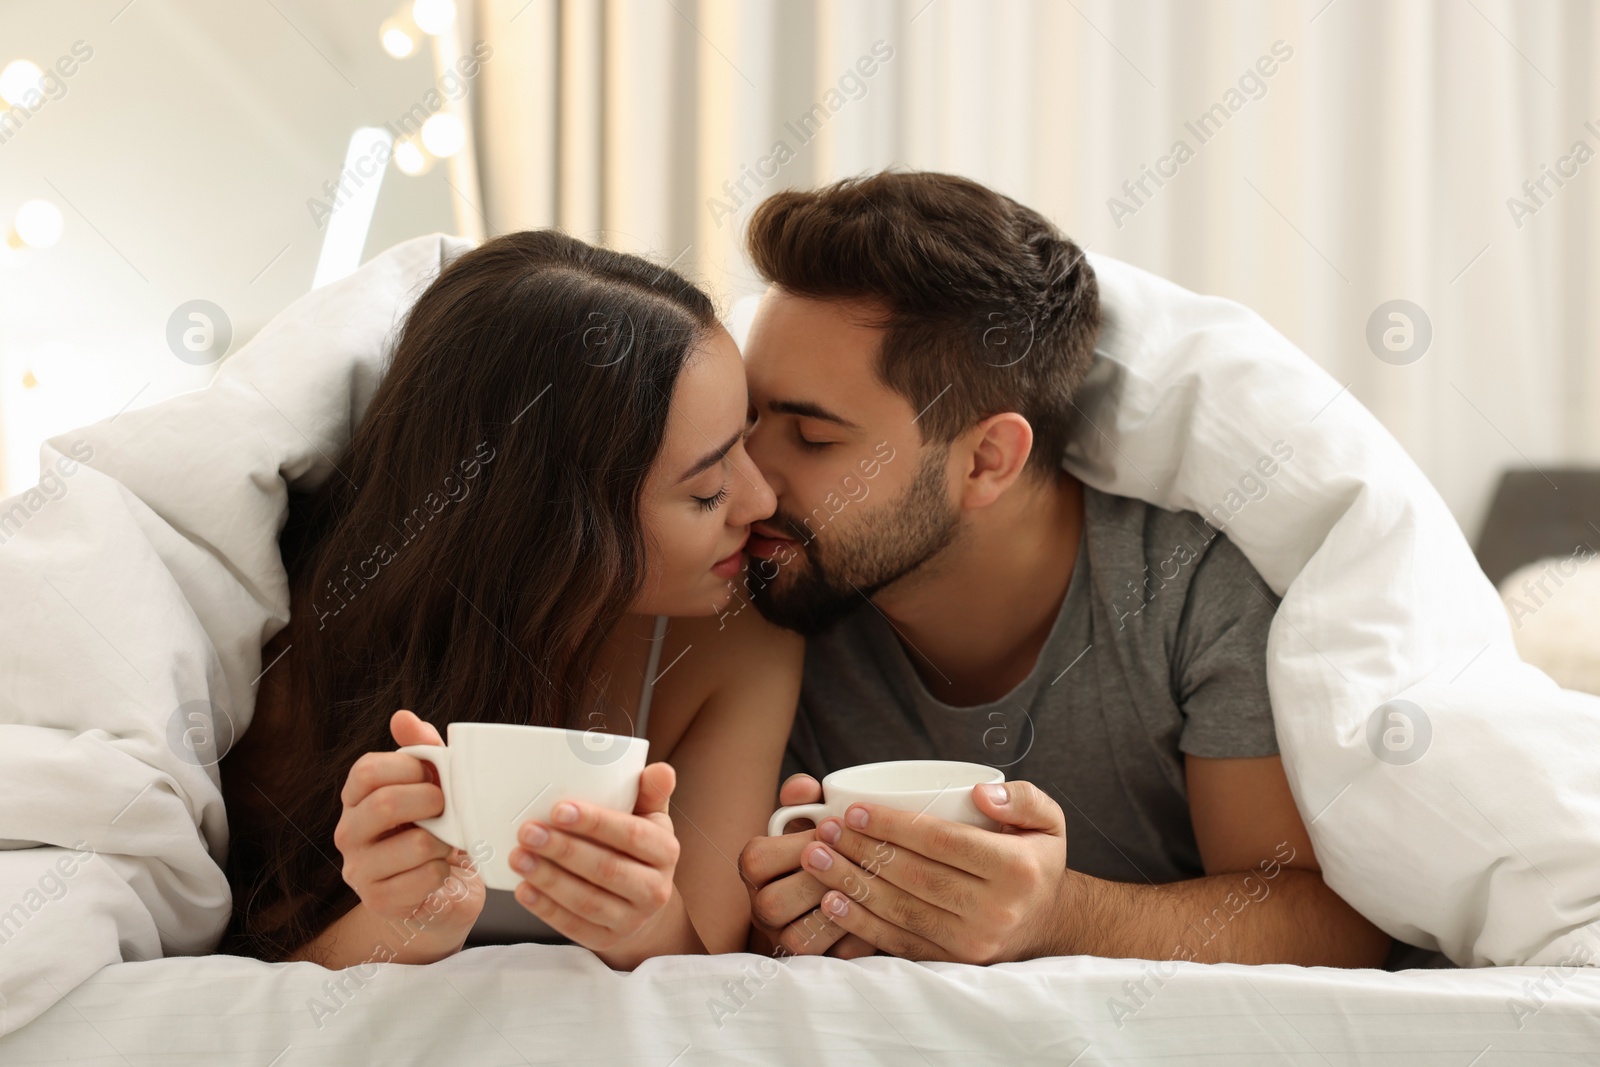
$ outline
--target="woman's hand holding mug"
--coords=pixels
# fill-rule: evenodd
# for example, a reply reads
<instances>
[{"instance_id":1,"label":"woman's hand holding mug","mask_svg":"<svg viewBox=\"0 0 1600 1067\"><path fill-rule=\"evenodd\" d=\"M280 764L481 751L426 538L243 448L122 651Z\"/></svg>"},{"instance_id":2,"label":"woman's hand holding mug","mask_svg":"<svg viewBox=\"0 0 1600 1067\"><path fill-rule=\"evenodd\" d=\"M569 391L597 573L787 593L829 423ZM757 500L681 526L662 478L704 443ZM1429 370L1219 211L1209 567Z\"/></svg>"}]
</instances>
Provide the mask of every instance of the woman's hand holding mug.
<instances>
[{"instance_id":1,"label":"woman's hand holding mug","mask_svg":"<svg viewBox=\"0 0 1600 1067\"><path fill-rule=\"evenodd\" d=\"M343 812L334 833L334 843L344 857L343 876L372 916L399 924L409 920L424 927L392 959L402 963L426 963L449 956L460 949L484 907L485 887L466 852L447 844L413 822L441 815L446 803L434 768L414 757L394 751L365 753L351 768L341 794ZM437 729L407 710L399 710L391 719L390 730L398 745L444 745Z\"/></svg>"},{"instance_id":2,"label":"woman's hand holding mug","mask_svg":"<svg viewBox=\"0 0 1600 1067\"><path fill-rule=\"evenodd\" d=\"M547 822L528 820L520 828L510 863L525 879L516 889L516 900L558 932L593 951L611 967L627 970L653 955L704 952L673 880L680 849L667 808L675 783L675 771L667 762L645 766L639 780L638 799L632 815L583 801L564 800L555 805Z\"/></svg>"},{"instance_id":3,"label":"woman's hand holding mug","mask_svg":"<svg viewBox=\"0 0 1600 1067\"><path fill-rule=\"evenodd\" d=\"M345 876L373 918L425 922L423 934L409 942L399 962L430 962L459 950L483 909L486 884L514 890L520 903L559 933L592 950L613 968L630 969L651 955L705 951L673 882L680 849L668 811L676 773L666 762L645 766L646 740L604 734L602 746L586 733L508 724L452 723L448 745L432 726L405 710L390 721L400 752L365 754L353 767L342 795L345 809L334 838L345 858ZM530 816L520 823L503 815L509 810ZM547 791L559 800L538 803Z\"/></svg>"}]
</instances>

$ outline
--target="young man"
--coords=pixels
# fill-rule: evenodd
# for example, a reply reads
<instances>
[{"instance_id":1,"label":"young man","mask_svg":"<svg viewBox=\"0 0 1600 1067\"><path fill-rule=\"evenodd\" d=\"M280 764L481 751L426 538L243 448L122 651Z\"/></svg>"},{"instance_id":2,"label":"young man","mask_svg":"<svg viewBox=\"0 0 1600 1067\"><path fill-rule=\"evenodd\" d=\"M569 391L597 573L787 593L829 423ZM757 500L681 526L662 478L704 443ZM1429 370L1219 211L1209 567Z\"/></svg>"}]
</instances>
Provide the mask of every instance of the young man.
<instances>
[{"instance_id":1,"label":"young man","mask_svg":"<svg viewBox=\"0 0 1600 1067\"><path fill-rule=\"evenodd\" d=\"M756 210L747 238L754 263L772 285L750 330L745 357L756 423L746 446L779 498L777 514L752 528L748 585L765 616L809 636L801 702L785 768L784 804L818 800L822 774L857 763L914 758L962 759L1004 768L1009 782L994 794L974 788L977 807L1006 827L999 833L866 804L805 831L753 840L740 857L759 927L779 952L857 955L878 950L912 958L984 963L1068 954L1353 966L1381 966L1392 942L1326 887L1281 766L1265 679L1265 642L1277 599L1241 553L1199 517L1093 491L1060 469L1074 414L1072 397L1090 366L1100 317L1094 273L1080 250L1040 215L967 179L928 173L886 173L771 198Z\"/></svg>"}]
</instances>

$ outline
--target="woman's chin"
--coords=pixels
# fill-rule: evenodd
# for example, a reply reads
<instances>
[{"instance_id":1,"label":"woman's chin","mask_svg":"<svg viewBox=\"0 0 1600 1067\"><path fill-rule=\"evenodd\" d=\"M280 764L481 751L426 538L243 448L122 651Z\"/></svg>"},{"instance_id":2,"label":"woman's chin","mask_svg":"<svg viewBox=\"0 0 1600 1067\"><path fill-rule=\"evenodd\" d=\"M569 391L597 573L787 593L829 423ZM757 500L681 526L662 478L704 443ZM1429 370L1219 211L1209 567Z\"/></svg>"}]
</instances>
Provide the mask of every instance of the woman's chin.
<instances>
[{"instance_id":1,"label":"woman's chin","mask_svg":"<svg viewBox=\"0 0 1600 1067\"><path fill-rule=\"evenodd\" d=\"M737 585L734 579L722 582L713 589L709 602L710 610L704 614L721 614L731 609L740 606L743 602L737 595Z\"/></svg>"},{"instance_id":2,"label":"woman's chin","mask_svg":"<svg viewBox=\"0 0 1600 1067\"><path fill-rule=\"evenodd\" d=\"M718 615L730 610L737 610L744 601L738 595L738 580L722 580L710 574L697 590L666 598L653 597L646 603L635 602L633 610L636 614L664 615L676 618L704 617Z\"/></svg>"}]
</instances>

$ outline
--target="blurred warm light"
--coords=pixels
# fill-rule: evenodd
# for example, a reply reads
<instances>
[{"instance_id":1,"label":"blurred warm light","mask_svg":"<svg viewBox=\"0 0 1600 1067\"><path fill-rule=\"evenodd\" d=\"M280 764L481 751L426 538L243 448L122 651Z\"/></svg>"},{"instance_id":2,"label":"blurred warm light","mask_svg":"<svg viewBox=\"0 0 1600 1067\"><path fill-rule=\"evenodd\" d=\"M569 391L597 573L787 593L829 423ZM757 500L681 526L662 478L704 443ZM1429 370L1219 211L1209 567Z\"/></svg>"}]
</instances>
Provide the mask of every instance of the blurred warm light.
<instances>
[{"instance_id":1,"label":"blurred warm light","mask_svg":"<svg viewBox=\"0 0 1600 1067\"><path fill-rule=\"evenodd\" d=\"M58 242L62 234L64 223L62 212L49 200L32 200L24 203L18 208L8 240L13 247L27 247L37 249L49 248Z\"/></svg>"},{"instance_id":2,"label":"blurred warm light","mask_svg":"<svg viewBox=\"0 0 1600 1067\"><path fill-rule=\"evenodd\" d=\"M21 383L25 389L32 389L38 386L38 380L31 368L24 370L21 379Z\"/></svg>"},{"instance_id":3,"label":"blurred warm light","mask_svg":"<svg viewBox=\"0 0 1600 1067\"><path fill-rule=\"evenodd\" d=\"M448 112L440 112L433 115L424 122L420 132L423 145L433 156L440 158L449 158L461 150L465 144L466 134L464 125L456 115Z\"/></svg>"},{"instance_id":4,"label":"blurred warm light","mask_svg":"<svg viewBox=\"0 0 1600 1067\"><path fill-rule=\"evenodd\" d=\"M401 172L409 176L416 176L424 173L431 167L432 157L428 154L411 139L407 138L397 142L394 148L393 157L396 165Z\"/></svg>"},{"instance_id":5,"label":"blurred warm light","mask_svg":"<svg viewBox=\"0 0 1600 1067\"><path fill-rule=\"evenodd\" d=\"M403 60L417 51L420 35L438 36L450 30L455 24L457 9L453 0L416 0L403 6L380 26L380 37L384 50L392 57Z\"/></svg>"},{"instance_id":6,"label":"blurred warm light","mask_svg":"<svg viewBox=\"0 0 1600 1067\"><path fill-rule=\"evenodd\" d=\"M30 91L37 92L42 100L43 92L43 73L37 65L27 60L19 59L13 61L0 70L0 97L13 106L23 106Z\"/></svg>"},{"instance_id":7,"label":"blurred warm light","mask_svg":"<svg viewBox=\"0 0 1600 1067\"><path fill-rule=\"evenodd\" d=\"M383 48L392 57L402 59L411 55L415 50L417 42L406 26L397 18L391 18L380 26L380 35Z\"/></svg>"},{"instance_id":8,"label":"blurred warm light","mask_svg":"<svg viewBox=\"0 0 1600 1067\"><path fill-rule=\"evenodd\" d=\"M412 17L419 28L431 36L437 36L448 30L454 23L456 16L456 6L453 0L415 0L411 9Z\"/></svg>"}]
</instances>

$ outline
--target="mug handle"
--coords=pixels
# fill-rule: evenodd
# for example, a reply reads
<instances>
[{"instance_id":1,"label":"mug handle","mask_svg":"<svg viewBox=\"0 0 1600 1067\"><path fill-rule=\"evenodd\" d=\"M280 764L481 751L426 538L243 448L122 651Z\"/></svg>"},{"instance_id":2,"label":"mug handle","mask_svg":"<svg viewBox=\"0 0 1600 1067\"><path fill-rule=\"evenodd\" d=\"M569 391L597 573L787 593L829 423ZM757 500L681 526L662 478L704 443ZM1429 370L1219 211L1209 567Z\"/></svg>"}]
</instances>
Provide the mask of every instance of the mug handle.
<instances>
[{"instance_id":1,"label":"mug handle","mask_svg":"<svg viewBox=\"0 0 1600 1067\"><path fill-rule=\"evenodd\" d=\"M413 757L433 765L438 772L441 788L445 796L445 810L440 816L415 820L415 825L427 830L442 841L458 849L466 850L465 837L461 834L450 799L452 794L449 764L449 751L446 746L421 744L401 747L399 753Z\"/></svg>"},{"instance_id":2,"label":"mug handle","mask_svg":"<svg viewBox=\"0 0 1600 1067\"><path fill-rule=\"evenodd\" d=\"M769 820L768 836L783 836L786 825L793 819L810 818L815 822L820 817L828 814L828 806L824 803L814 803L780 808Z\"/></svg>"}]
</instances>

